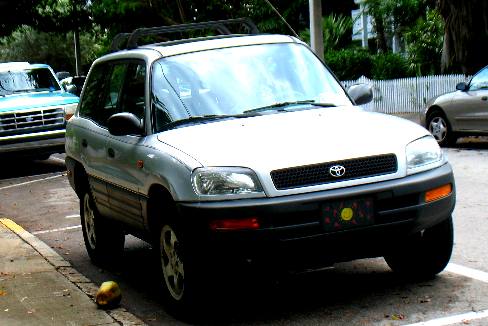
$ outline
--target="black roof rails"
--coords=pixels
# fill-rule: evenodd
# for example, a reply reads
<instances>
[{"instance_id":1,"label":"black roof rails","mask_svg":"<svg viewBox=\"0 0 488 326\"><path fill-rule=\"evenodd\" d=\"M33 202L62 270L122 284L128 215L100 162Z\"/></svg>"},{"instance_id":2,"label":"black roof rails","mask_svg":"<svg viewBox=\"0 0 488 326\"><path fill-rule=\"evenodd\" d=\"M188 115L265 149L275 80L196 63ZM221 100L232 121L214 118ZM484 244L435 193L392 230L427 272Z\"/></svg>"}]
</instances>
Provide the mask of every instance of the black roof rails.
<instances>
[{"instance_id":1,"label":"black roof rails","mask_svg":"<svg viewBox=\"0 0 488 326\"><path fill-rule=\"evenodd\" d=\"M112 42L111 50L115 51L119 50L124 41L128 38L125 49L133 49L138 47L138 39L143 36L164 34L169 33L188 31L208 29L212 29L223 35L228 35L232 34L228 28L228 25L240 25L248 29L250 34L259 34L259 31L255 24L248 18L237 18L239 19L234 19L185 24L146 28L140 28L135 30L131 33L121 33L116 35Z\"/></svg>"}]
</instances>

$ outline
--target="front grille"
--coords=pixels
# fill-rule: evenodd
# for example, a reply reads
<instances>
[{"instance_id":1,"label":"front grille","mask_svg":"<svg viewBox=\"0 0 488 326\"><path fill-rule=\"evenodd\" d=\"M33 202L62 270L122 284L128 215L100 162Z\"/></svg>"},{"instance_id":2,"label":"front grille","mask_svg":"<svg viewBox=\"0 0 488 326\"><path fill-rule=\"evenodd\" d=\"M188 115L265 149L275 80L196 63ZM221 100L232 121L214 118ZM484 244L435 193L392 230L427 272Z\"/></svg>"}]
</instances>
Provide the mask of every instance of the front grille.
<instances>
[{"instance_id":1,"label":"front grille","mask_svg":"<svg viewBox=\"0 0 488 326\"><path fill-rule=\"evenodd\" d=\"M395 154L387 154L376 156L366 157L347 160L330 162L304 166L275 170L271 172L271 177L276 188L280 190L338 182L348 180L375 176L397 172L397 160ZM342 165L345 169L345 174L340 177L334 177L329 173L329 169L336 165Z\"/></svg>"},{"instance_id":2,"label":"front grille","mask_svg":"<svg viewBox=\"0 0 488 326\"><path fill-rule=\"evenodd\" d=\"M64 112L63 108L50 108L46 109L41 109L33 111L23 111L3 113L0 114L0 136L7 136L16 135L45 130L53 130L64 127L65 120L64 117Z\"/></svg>"}]
</instances>

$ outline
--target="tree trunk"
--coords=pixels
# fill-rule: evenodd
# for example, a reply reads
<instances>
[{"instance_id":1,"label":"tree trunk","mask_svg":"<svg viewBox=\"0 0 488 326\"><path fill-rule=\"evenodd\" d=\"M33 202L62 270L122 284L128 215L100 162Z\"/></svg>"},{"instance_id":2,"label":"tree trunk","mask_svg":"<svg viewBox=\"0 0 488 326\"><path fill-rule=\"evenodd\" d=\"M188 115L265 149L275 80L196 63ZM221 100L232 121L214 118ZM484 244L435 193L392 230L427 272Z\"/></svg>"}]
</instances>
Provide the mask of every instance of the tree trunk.
<instances>
[{"instance_id":1,"label":"tree trunk","mask_svg":"<svg viewBox=\"0 0 488 326\"><path fill-rule=\"evenodd\" d=\"M438 8L445 21L445 31L441 67L443 73L462 71L465 75L472 75L487 64L485 46L488 42L488 0L471 0L467 1L451 0L438 0Z\"/></svg>"}]
</instances>

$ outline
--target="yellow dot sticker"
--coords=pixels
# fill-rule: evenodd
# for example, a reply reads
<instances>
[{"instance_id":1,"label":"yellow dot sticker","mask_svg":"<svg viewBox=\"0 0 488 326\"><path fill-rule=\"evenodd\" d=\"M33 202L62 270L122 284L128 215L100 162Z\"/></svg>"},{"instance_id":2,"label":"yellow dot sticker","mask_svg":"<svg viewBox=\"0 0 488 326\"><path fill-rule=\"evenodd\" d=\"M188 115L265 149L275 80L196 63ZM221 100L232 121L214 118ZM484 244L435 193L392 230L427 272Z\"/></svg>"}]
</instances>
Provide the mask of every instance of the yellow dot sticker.
<instances>
[{"instance_id":1,"label":"yellow dot sticker","mask_svg":"<svg viewBox=\"0 0 488 326\"><path fill-rule=\"evenodd\" d=\"M345 221L350 221L353 217L354 214L352 209L347 207L342 209L340 215L341 213L341 219Z\"/></svg>"}]
</instances>

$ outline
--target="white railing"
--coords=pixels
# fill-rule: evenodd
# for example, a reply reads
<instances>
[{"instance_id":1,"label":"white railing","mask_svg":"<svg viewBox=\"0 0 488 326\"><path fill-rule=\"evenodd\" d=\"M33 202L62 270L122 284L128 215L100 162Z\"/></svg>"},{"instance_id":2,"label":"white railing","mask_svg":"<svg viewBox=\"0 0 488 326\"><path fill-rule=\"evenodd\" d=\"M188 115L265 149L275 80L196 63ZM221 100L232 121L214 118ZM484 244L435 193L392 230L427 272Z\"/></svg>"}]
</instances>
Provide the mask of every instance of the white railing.
<instances>
[{"instance_id":1,"label":"white railing","mask_svg":"<svg viewBox=\"0 0 488 326\"><path fill-rule=\"evenodd\" d=\"M419 113L423 111L428 100L438 95L448 92L454 91L456 84L462 81L466 81L469 79L464 75L461 74L457 75L445 75L405 78L390 80L371 80L363 76L357 80L341 81L346 88L352 84L363 83L371 84L373 87L373 101L363 106L366 110L391 114L412 113Z\"/></svg>"}]
</instances>

